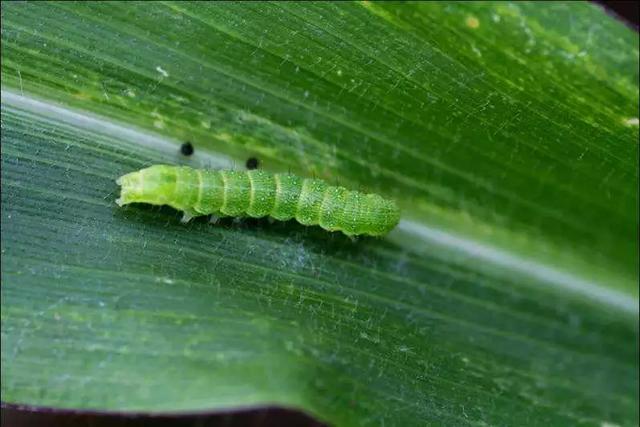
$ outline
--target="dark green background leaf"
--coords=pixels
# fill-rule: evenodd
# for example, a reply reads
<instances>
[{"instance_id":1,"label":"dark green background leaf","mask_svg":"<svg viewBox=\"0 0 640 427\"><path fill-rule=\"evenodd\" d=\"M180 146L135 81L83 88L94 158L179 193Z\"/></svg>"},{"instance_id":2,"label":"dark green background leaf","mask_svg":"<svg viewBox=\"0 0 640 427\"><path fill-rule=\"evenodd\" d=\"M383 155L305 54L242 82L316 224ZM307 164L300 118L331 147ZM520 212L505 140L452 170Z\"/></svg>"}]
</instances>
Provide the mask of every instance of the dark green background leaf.
<instances>
[{"instance_id":1,"label":"dark green background leaf","mask_svg":"<svg viewBox=\"0 0 640 427\"><path fill-rule=\"evenodd\" d=\"M368 424L638 424L637 200L638 168L638 36L590 4L363 3L2 3L2 401L67 408L169 412L270 404L297 407L337 425ZM292 223L249 221L214 226L201 219L184 227L175 211L138 205L120 210L114 203L118 175L158 162L241 167L248 156L259 156L265 169L311 175L395 197L403 208L403 223L387 238L356 241ZM179 156L178 143L189 138L197 150L189 160Z\"/></svg>"}]
</instances>

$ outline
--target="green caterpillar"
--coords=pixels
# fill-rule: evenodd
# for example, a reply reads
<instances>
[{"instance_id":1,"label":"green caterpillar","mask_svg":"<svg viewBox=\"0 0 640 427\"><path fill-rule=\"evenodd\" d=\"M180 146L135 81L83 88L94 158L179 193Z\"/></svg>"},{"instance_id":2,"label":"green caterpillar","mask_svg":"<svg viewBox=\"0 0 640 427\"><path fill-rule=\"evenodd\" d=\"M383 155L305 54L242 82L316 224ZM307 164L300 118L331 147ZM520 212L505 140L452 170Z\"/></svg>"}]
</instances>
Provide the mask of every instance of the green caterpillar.
<instances>
[{"instance_id":1,"label":"green caterpillar","mask_svg":"<svg viewBox=\"0 0 640 427\"><path fill-rule=\"evenodd\" d=\"M319 225L327 231L340 231L349 236L362 235L380 236L386 234L398 224L400 213L397 204L376 194L365 194L336 186L331 186L319 179L305 179L289 174L273 174L258 170L243 171L221 170L200 170L182 166L155 165L144 169L124 175L117 179L116 183L121 186L121 196L115 201L119 206L137 202L159 205L167 205L184 212L183 222L187 222L193 217L202 215L264 217L268 216L283 221L294 218L300 223L306 225Z\"/></svg>"}]
</instances>

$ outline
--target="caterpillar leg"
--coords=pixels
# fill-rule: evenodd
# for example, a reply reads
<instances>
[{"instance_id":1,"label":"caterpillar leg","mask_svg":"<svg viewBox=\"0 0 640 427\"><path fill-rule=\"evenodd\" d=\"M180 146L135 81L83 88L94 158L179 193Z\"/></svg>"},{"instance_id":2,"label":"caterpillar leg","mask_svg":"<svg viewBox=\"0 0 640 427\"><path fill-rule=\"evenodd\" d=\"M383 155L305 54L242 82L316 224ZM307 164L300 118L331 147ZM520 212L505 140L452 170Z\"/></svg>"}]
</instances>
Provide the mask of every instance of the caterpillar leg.
<instances>
[{"instance_id":1,"label":"caterpillar leg","mask_svg":"<svg viewBox=\"0 0 640 427\"><path fill-rule=\"evenodd\" d=\"M199 215L197 212L193 211L185 211L184 210L183 215L180 221L184 224L188 223L190 220Z\"/></svg>"},{"instance_id":2,"label":"caterpillar leg","mask_svg":"<svg viewBox=\"0 0 640 427\"><path fill-rule=\"evenodd\" d=\"M216 213L210 215L209 222L212 224L217 224L220 219L227 217L227 215L225 215L220 212L216 212Z\"/></svg>"}]
</instances>

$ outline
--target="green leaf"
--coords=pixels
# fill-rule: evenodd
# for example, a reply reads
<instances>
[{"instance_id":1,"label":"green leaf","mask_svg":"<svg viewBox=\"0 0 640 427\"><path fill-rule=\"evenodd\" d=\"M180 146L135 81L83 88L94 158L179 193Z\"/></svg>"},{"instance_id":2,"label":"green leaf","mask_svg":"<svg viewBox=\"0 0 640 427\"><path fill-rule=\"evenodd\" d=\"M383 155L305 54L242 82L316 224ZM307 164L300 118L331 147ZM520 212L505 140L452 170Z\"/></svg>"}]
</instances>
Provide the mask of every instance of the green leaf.
<instances>
[{"instance_id":1,"label":"green leaf","mask_svg":"<svg viewBox=\"0 0 640 427\"><path fill-rule=\"evenodd\" d=\"M638 36L589 3L231 3L5 2L2 9L2 401L59 408L163 412L213 410L259 405L277 405L298 408L334 425L488 424L493 425L638 425ZM117 176L156 163L241 168L249 156L256 156L267 171L291 171L394 197L403 209L403 222L386 238L352 240L291 222L246 221L211 225L204 218L183 226L175 210L138 205L117 208ZM178 147L186 139L196 146L193 157L180 156Z\"/></svg>"}]
</instances>

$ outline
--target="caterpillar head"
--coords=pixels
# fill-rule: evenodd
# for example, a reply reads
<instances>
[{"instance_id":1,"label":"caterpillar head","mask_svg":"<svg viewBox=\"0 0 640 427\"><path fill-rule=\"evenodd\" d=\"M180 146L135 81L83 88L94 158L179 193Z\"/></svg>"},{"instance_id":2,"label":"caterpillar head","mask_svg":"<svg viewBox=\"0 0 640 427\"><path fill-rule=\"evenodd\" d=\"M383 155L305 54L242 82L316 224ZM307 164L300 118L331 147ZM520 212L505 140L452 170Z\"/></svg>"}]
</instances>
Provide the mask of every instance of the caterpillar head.
<instances>
[{"instance_id":1,"label":"caterpillar head","mask_svg":"<svg viewBox=\"0 0 640 427\"><path fill-rule=\"evenodd\" d=\"M176 175L173 168L163 165L157 165L124 175L116 179L116 183L121 186L121 195L115 202L120 206L131 203L135 203L139 202L159 205L166 204L175 191L176 183Z\"/></svg>"}]
</instances>

